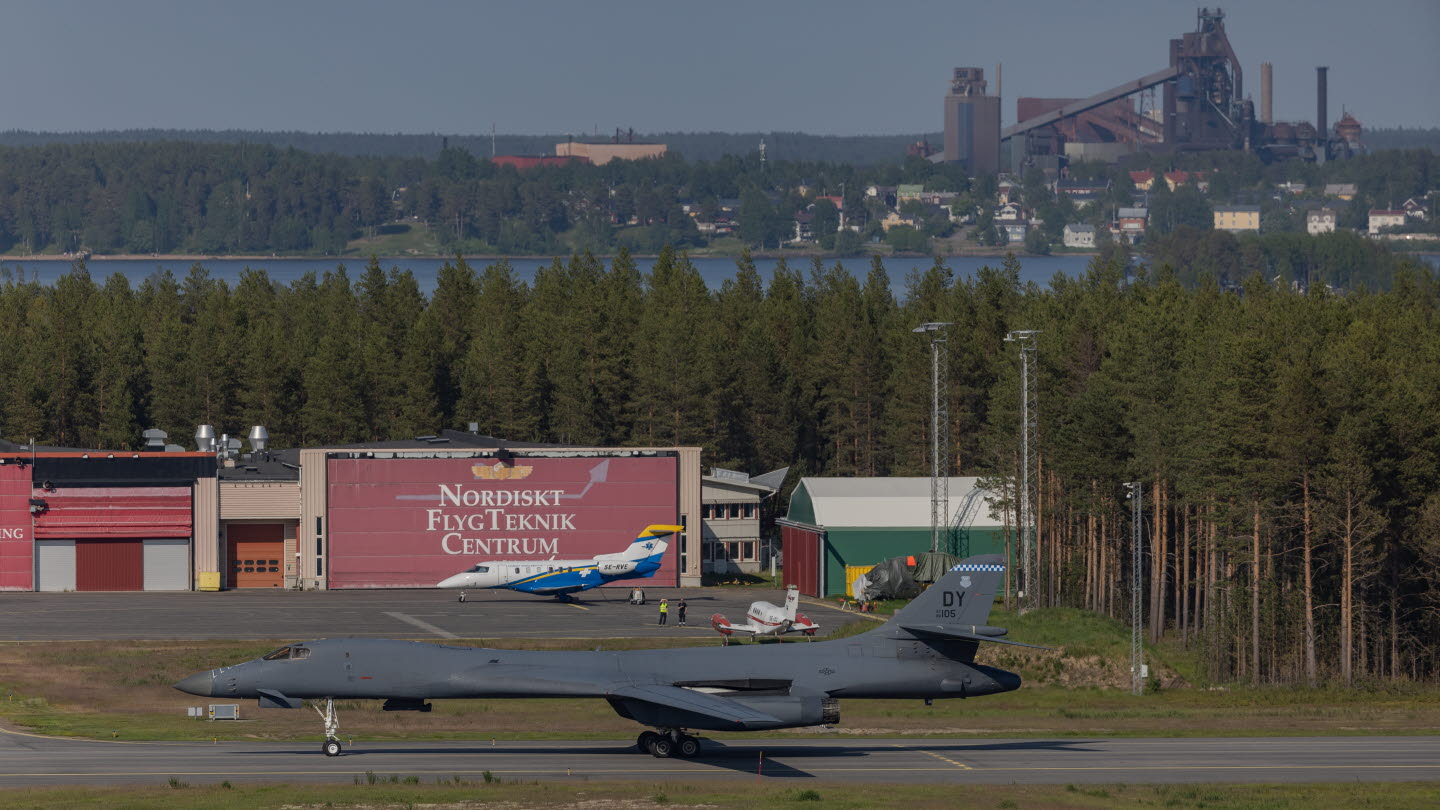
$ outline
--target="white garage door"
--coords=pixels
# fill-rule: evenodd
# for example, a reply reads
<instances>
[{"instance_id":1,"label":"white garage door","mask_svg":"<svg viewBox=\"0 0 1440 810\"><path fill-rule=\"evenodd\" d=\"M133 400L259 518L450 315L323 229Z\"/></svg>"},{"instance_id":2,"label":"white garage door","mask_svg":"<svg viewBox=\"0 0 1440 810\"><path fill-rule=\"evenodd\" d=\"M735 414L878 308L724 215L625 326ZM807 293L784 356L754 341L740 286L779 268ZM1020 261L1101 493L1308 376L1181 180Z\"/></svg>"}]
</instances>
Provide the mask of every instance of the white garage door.
<instances>
[{"instance_id":1,"label":"white garage door","mask_svg":"<svg viewBox=\"0 0 1440 810\"><path fill-rule=\"evenodd\" d=\"M76 563L75 542L71 540L35 540L36 554L37 580L40 591L73 591L76 587Z\"/></svg>"},{"instance_id":2,"label":"white garage door","mask_svg":"<svg viewBox=\"0 0 1440 810\"><path fill-rule=\"evenodd\" d=\"M189 540L185 538L172 538L168 539L147 539L143 541L143 556L144 572L143 587L145 591L188 590L190 586L189 569Z\"/></svg>"}]
</instances>

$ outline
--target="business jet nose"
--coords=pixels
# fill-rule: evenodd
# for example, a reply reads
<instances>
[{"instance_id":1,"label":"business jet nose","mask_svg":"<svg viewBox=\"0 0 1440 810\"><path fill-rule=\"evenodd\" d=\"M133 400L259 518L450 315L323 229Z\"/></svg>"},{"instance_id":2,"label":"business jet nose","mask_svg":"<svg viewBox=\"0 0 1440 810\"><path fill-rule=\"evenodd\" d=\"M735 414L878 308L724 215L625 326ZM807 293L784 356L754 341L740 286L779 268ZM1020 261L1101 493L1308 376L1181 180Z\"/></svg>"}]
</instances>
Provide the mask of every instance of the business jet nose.
<instances>
[{"instance_id":1,"label":"business jet nose","mask_svg":"<svg viewBox=\"0 0 1440 810\"><path fill-rule=\"evenodd\" d=\"M190 676L173 685L177 690L198 696L209 697L213 696L214 679L212 673L207 671Z\"/></svg>"},{"instance_id":2,"label":"business jet nose","mask_svg":"<svg viewBox=\"0 0 1440 810\"><path fill-rule=\"evenodd\" d=\"M452 588L463 587L466 583L466 576L462 574L458 574L447 578L438 583L436 587L441 588Z\"/></svg>"}]
</instances>

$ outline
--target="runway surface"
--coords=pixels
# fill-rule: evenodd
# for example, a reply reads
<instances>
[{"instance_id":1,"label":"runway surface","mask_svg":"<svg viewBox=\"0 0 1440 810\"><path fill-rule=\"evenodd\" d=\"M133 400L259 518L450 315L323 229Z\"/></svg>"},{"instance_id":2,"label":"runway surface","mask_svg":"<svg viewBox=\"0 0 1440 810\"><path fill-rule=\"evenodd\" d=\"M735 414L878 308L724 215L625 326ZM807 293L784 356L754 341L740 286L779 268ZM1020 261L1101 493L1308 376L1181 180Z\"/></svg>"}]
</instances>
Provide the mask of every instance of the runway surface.
<instances>
[{"instance_id":1,"label":"runway surface","mask_svg":"<svg viewBox=\"0 0 1440 810\"><path fill-rule=\"evenodd\" d=\"M705 740L703 754L695 760L659 759L638 752L628 741L462 742L357 742L336 759L321 755L318 743L119 743L63 740L4 732L0 734L0 786L75 784L164 784L171 776L187 783L233 781L349 783L369 772L384 778L416 776L425 782L448 777L479 778L486 770L505 779L548 780L756 780L817 782L1044 783L1215 783L1440 780L1440 737L1180 738L1144 739L939 739Z\"/></svg>"},{"instance_id":2,"label":"runway surface","mask_svg":"<svg viewBox=\"0 0 1440 810\"><path fill-rule=\"evenodd\" d=\"M766 589L666 589L645 587L649 605L628 605L629 589L598 589L581 594L575 604L504 591L471 592L466 603L457 602L457 592L434 590L316 591L241 590L212 593L189 592L81 593L0 593L0 641L99 640L313 639L330 637L441 638L666 637L680 635L720 639L709 623L712 613L723 613L733 621L742 621L749 604L758 600L783 604L783 591ZM843 623L862 620L857 615L814 605L812 600L801 600L821 629L820 636ZM687 628L677 628L674 603L683 594L689 606ZM659 598L671 599L670 626L656 626Z\"/></svg>"}]
</instances>

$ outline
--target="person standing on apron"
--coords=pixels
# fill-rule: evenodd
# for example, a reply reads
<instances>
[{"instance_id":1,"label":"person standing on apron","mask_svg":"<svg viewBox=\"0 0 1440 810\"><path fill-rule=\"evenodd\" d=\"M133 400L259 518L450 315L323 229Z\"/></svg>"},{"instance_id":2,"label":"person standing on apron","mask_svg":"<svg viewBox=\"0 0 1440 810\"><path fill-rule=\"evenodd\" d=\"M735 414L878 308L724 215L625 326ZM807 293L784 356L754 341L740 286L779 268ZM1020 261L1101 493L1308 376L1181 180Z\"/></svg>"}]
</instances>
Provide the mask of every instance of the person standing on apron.
<instances>
[{"instance_id":1,"label":"person standing on apron","mask_svg":"<svg viewBox=\"0 0 1440 810\"><path fill-rule=\"evenodd\" d=\"M662 598L659 605L659 614L658 625L663 626L667 624L668 610L668 600L663 598Z\"/></svg>"},{"instance_id":2,"label":"person standing on apron","mask_svg":"<svg viewBox=\"0 0 1440 810\"><path fill-rule=\"evenodd\" d=\"M685 600L682 596L677 604L678 614L678 626L686 626L686 617L687 605Z\"/></svg>"}]
</instances>

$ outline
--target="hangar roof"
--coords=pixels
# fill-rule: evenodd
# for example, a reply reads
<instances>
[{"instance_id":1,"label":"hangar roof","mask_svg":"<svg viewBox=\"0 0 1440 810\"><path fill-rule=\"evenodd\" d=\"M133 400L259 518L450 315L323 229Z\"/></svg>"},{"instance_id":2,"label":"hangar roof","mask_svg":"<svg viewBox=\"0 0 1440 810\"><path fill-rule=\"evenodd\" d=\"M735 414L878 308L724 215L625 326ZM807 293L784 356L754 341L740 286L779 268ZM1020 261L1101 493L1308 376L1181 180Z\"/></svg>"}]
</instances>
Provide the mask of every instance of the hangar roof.
<instances>
[{"instance_id":1,"label":"hangar roof","mask_svg":"<svg viewBox=\"0 0 1440 810\"><path fill-rule=\"evenodd\" d=\"M423 435L408 439L377 441L338 445L323 445L325 449L345 450L350 449L400 449L413 450L420 446L431 445L442 448L511 448L515 449L564 447L570 445L563 445L516 441L462 431L446 429L435 435Z\"/></svg>"},{"instance_id":2,"label":"hangar roof","mask_svg":"<svg viewBox=\"0 0 1440 810\"><path fill-rule=\"evenodd\" d=\"M845 528L869 528L930 527L931 518L930 477L874 477L830 478L808 477L802 479L791 499L789 517L793 520L834 529ZM947 513L953 522L956 512L963 507L969 494L978 488L979 477L950 477ZM977 499L967 525L979 527L1001 526L1004 517L992 516L982 494Z\"/></svg>"}]
</instances>

